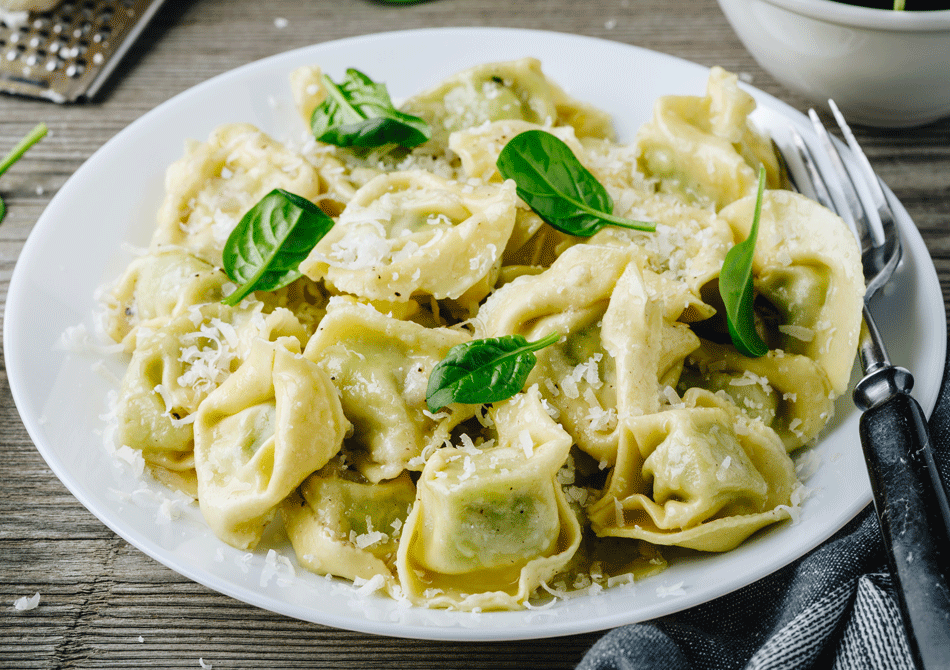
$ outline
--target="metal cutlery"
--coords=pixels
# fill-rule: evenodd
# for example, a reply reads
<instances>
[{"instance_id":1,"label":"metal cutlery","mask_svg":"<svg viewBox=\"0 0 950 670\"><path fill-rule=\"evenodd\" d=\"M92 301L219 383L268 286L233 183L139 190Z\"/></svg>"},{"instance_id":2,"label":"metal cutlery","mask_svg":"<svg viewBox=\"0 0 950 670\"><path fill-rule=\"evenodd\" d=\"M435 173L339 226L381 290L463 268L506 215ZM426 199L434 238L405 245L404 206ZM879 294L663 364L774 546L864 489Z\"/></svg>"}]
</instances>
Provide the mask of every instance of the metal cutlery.
<instances>
[{"instance_id":1,"label":"metal cutlery","mask_svg":"<svg viewBox=\"0 0 950 670\"><path fill-rule=\"evenodd\" d=\"M857 175L853 176L814 109L809 114L831 169L823 168L801 136L793 128L792 137L809 182L818 201L840 214L851 227L861 246L866 288L859 353L865 376L858 382L853 395L855 403L863 412L860 422L860 436L874 495L874 500L912 656L920 669L950 668L950 505L933 458L925 415L910 393L914 380L909 370L892 365L870 309L871 300L890 279L901 258L901 241L892 211L879 180L833 100L828 103L855 160ZM872 207L866 205L867 195L862 197L858 184L863 182ZM838 206L832 194L833 186L845 205Z\"/></svg>"}]
</instances>

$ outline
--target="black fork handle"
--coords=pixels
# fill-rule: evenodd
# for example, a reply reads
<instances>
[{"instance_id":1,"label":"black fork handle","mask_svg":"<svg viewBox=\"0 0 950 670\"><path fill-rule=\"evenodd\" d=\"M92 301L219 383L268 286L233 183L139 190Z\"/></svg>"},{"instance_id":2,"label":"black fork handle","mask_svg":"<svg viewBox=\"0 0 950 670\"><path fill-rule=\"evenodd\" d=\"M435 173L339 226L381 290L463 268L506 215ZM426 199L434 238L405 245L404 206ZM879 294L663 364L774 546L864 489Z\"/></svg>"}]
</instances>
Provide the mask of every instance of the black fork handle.
<instances>
[{"instance_id":1,"label":"black fork handle","mask_svg":"<svg viewBox=\"0 0 950 670\"><path fill-rule=\"evenodd\" d=\"M918 667L924 670L950 667L950 507L945 489L934 461L925 417L919 405L909 394L913 379L905 369L890 366L864 378L855 391L855 402L865 411L860 420L860 435L874 495L874 503L878 516L912 655ZM888 385L890 393L867 394L870 384Z\"/></svg>"}]
</instances>

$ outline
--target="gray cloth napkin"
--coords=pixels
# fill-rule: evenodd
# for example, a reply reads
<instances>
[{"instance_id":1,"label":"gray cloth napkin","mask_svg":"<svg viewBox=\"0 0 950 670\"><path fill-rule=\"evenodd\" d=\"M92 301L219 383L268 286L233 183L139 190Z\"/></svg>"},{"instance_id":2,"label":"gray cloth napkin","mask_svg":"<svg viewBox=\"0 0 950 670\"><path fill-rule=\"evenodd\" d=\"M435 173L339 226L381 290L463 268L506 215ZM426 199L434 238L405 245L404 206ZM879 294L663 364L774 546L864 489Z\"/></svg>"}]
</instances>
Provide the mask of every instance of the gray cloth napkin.
<instances>
[{"instance_id":1,"label":"gray cloth napkin","mask_svg":"<svg viewBox=\"0 0 950 670\"><path fill-rule=\"evenodd\" d=\"M886 562L878 522L871 505L832 538L801 559L771 575L736 592L678 614L620 628L607 633L586 654L576 670L725 670L729 669L766 670L914 670ZM950 376L945 369L941 391L930 421L931 439L939 469L945 485L950 479Z\"/></svg>"}]
</instances>

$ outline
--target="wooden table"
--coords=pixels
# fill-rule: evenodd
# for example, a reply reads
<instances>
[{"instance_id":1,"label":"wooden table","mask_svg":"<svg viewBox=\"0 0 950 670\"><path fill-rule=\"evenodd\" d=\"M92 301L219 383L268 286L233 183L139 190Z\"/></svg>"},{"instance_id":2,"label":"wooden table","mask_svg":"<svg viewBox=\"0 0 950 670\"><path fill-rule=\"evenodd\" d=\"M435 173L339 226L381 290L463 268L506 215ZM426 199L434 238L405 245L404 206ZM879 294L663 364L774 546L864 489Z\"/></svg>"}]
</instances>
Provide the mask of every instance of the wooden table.
<instances>
[{"instance_id":1,"label":"wooden table","mask_svg":"<svg viewBox=\"0 0 950 670\"><path fill-rule=\"evenodd\" d=\"M599 636L595 633L548 640L505 643L444 643L382 638L319 626L263 611L212 591L169 570L120 539L79 504L50 471L24 430L11 396L5 369L0 370L0 668L198 668L200 659L216 668L571 668ZM809 103L787 92L760 69L738 41L713 0L439 0L396 6L364 0L169 0L96 102L71 107L0 95L0 154L43 119L51 134L0 180L9 213L0 227L0 300L4 301L14 265L31 228L56 191L91 154L125 126L170 97L221 72L276 53L314 43L373 32L420 27L481 26L543 29L612 39L751 75L751 83L804 111ZM950 124L946 121L918 129L891 131L857 128L857 133L875 167L908 209L930 248L947 298L950 292ZM13 600L41 592L40 608L18 613Z\"/></svg>"}]
</instances>

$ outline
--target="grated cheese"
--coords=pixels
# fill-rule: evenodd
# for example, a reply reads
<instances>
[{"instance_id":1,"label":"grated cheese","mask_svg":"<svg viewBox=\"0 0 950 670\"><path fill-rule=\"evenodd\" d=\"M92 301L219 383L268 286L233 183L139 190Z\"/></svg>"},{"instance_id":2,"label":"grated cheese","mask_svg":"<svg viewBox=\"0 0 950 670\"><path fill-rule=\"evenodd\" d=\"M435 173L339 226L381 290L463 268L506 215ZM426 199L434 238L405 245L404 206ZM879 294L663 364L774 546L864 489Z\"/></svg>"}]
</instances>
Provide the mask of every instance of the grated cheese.
<instances>
[{"instance_id":1,"label":"grated cheese","mask_svg":"<svg viewBox=\"0 0 950 670\"><path fill-rule=\"evenodd\" d=\"M276 582L278 586L285 587L292 585L296 576L294 567L288 558L279 554L273 549L269 549L265 558L264 565L261 572L259 584L262 588L266 587L272 579L276 577Z\"/></svg>"},{"instance_id":2,"label":"grated cheese","mask_svg":"<svg viewBox=\"0 0 950 670\"><path fill-rule=\"evenodd\" d=\"M669 585L661 585L656 588L656 595L660 598L665 598L675 596L685 595L686 592L683 586L684 582L682 581Z\"/></svg>"},{"instance_id":3,"label":"grated cheese","mask_svg":"<svg viewBox=\"0 0 950 670\"><path fill-rule=\"evenodd\" d=\"M731 464L731 456L727 455L723 460L718 468L716 472L716 476L717 480L721 482L725 481L727 474L727 472Z\"/></svg>"},{"instance_id":4,"label":"grated cheese","mask_svg":"<svg viewBox=\"0 0 950 670\"><path fill-rule=\"evenodd\" d=\"M201 325L197 332L185 334L182 338L182 343L195 342L182 348L179 359L187 369L176 381L181 387L194 389L203 393L209 392L218 386L230 374L232 362L237 358L238 337L234 327L217 318L212 318L209 323ZM198 346L203 341L207 341L206 345Z\"/></svg>"},{"instance_id":5,"label":"grated cheese","mask_svg":"<svg viewBox=\"0 0 950 670\"><path fill-rule=\"evenodd\" d=\"M519 434L519 443L522 450L524 451L526 458L530 459L533 455L534 451L534 442L530 432L528 429L522 429Z\"/></svg>"},{"instance_id":6,"label":"grated cheese","mask_svg":"<svg viewBox=\"0 0 950 670\"><path fill-rule=\"evenodd\" d=\"M810 328L799 326L782 324L777 327L779 331L802 342L810 342L816 337L816 332Z\"/></svg>"},{"instance_id":7,"label":"grated cheese","mask_svg":"<svg viewBox=\"0 0 950 670\"><path fill-rule=\"evenodd\" d=\"M115 455L118 459L131 466L132 472L135 477L139 478L143 475L145 468L145 462L141 451L132 448L126 445L123 445L115 450Z\"/></svg>"},{"instance_id":8,"label":"grated cheese","mask_svg":"<svg viewBox=\"0 0 950 670\"><path fill-rule=\"evenodd\" d=\"M363 579L359 577L354 577L353 582L354 586L358 587L355 592L357 596L364 597L368 596L378 591L384 587L386 583L385 577L381 574L377 574L368 580Z\"/></svg>"},{"instance_id":9,"label":"grated cheese","mask_svg":"<svg viewBox=\"0 0 950 670\"><path fill-rule=\"evenodd\" d=\"M38 592L31 596L24 596L19 598L14 601L13 606L17 611L26 611L36 609L39 605L41 598L41 594Z\"/></svg>"}]
</instances>

